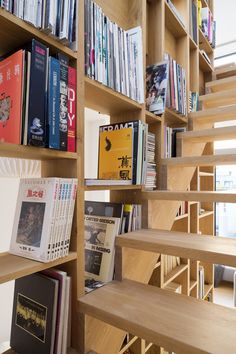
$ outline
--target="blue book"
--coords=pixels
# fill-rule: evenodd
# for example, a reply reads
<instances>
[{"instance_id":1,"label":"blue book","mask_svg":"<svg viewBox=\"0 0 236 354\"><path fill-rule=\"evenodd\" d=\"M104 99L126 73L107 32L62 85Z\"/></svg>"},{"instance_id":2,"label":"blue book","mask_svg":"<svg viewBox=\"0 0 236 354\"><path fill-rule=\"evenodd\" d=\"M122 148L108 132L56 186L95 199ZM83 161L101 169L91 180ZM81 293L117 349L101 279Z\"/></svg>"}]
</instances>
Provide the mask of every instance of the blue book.
<instances>
[{"instance_id":1,"label":"blue book","mask_svg":"<svg viewBox=\"0 0 236 354\"><path fill-rule=\"evenodd\" d=\"M48 111L47 113L48 117L47 122L48 120L48 144L49 148L60 149L60 133L59 129L60 113L60 61L50 56L49 61L49 70L48 93Z\"/></svg>"},{"instance_id":2,"label":"blue book","mask_svg":"<svg viewBox=\"0 0 236 354\"><path fill-rule=\"evenodd\" d=\"M33 39L30 45L29 50L31 54L30 83L29 92L28 121L28 131L27 144L30 145L42 147L45 147L46 143L46 109L45 109L47 102L46 95L48 64L48 48L41 43Z\"/></svg>"}]
</instances>

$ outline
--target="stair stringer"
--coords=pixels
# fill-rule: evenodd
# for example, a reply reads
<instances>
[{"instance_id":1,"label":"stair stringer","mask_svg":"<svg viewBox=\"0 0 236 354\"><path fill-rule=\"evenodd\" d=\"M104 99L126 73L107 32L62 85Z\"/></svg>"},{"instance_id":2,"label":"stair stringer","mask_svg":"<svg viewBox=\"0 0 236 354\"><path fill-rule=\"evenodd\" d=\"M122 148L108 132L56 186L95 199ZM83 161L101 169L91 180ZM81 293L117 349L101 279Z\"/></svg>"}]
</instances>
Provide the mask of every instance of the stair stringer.
<instances>
[{"instance_id":1,"label":"stair stringer","mask_svg":"<svg viewBox=\"0 0 236 354\"><path fill-rule=\"evenodd\" d=\"M86 315L85 322L85 350L83 354L87 354L91 349L99 354L118 354L125 337L126 332ZM148 284L153 272L156 262L160 255L142 251L133 250L126 248L123 252L123 272L124 278ZM146 203L147 228L156 228L166 230L171 230L180 204L178 201L155 201L151 200ZM167 170L166 179L166 187L170 190L187 190L194 175L196 167L177 167L169 166ZM182 146L182 156L202 156L206 143L195 143L185 142ZM212 127L212 124L203 124L204 129Z\"/></svg>"}]
</instances>

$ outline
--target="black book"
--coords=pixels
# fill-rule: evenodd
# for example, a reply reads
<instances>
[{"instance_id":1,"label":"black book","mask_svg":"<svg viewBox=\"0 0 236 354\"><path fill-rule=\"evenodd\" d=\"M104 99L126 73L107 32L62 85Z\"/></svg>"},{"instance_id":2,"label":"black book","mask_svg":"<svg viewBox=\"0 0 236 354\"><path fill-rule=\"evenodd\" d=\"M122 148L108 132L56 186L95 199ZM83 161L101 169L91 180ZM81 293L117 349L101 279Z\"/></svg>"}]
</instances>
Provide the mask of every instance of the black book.
<instances>
[{"instance_id":1,"label":"black book","mask_svg":"<svg viewBox=\"0 0 236 354\"><path fill-rule=\"evenodd\" d=\"M197 42L197 29L198 31L197 22L197 7L193 0L192 3L192 24L193 36L193 40L194 40L196 44Z\"/></svg>"},{"instance_id":2,"label":"black book","mask_svg":"<svg viewBox=\"0 0 236 354\"><path fill-rule=\"evenodd\" d=\"M60 150L67 151L68 129L68 69L69 61L68 57L60 53L59 52L58 57L60 64L60 121L59 125L60 137Z\"/></svg>"},{"instance_id":3,"label":"black book","mask_svg":"<svg viewBox=\"0 0 236 354\"><path fill-rule=\"evenodd\" d=\"M48 48L41 43L33 39L28 48L31 53L30 83L29 92L28 117L25 118L28 120L28 135L27 144L37 146L44 147L46 143L46 116L45 112L46 102L46 95L48 64Z\"/></svg>"},{"instance_id":4,"label":"black book","mask_svg":"<svg viewBox=\"0 0 236 354\"><path fill-rule=\"evenodd\" d=\"M55 329L57 304L58 282L55 280L36 273L16 280L15 285L13 308L12 322L10 344L12 349L21 354L52 354L55 340Z\"/></svg>"}]
</instances>

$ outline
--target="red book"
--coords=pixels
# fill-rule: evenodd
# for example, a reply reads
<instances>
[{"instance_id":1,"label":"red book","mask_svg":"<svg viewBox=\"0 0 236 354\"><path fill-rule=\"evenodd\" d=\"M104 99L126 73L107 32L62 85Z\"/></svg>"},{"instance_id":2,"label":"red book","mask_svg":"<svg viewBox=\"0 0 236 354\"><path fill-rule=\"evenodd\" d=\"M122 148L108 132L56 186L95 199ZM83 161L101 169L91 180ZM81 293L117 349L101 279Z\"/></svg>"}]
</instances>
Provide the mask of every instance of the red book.
<instances>
[{"instance_id":1,"label":"red book","mask_svg":"<svg viewBox=\"0 0 236 354\"><path fill-rule=\"evenodd\" d=\"M69 67L68 70L68 145L67 150L70 152L75 152L76 150L76 69Z\"/></svg>"},{"instance_id":2,"label":"red book","mask_svg":"<svg viewBox=\"0 0 236 354\"><path fill-rule=\"evenodd\" d=\"M0 141L8 143L20 144L21 140L22 111L23 89L24 65L24 51L20 50L7 58L0 62Z\"/></svg>"}]
</instances>

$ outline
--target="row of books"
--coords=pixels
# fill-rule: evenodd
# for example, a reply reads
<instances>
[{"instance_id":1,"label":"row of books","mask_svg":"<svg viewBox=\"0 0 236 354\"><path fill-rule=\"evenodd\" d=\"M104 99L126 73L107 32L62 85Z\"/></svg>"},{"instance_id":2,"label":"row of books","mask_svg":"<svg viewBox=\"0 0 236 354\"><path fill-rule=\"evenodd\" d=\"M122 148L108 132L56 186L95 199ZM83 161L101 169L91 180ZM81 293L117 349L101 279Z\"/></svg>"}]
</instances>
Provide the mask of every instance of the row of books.
<instances>
[{"instance_id":1,"label":"row of books","mask_svg":"<svg viewBox=\"0 0 236 354\"><path fill-rule=\"evenodd\" d=\"M77 179L51 178L26 178L20 180L15 215L9 252L13 254L43 262L48 262L64 256L68 255L71 233L77 187Z\"/></svg>"},{"instance_id":2,"label":"row of books","mask_svg":"<svg viewBox=\"0 0 236 354\"><path fill-rule=\"evenodd\" d=\"M136 120L134 121L122 122L100 126L99 131L99 147L98 170L98 180L87 180L85 184L89 185L115 184L128 185L140 185L146 183L147 173L147 160L148 138L148 125L140 120Z\"/></svg>"},{"instance_id":3,"label":"row of books","mask_svg":"<svg viewBox=\"0 0 236 354\"><path fill-rule=\"evenodd\" d=\"M43 44L33 39L26 47L0 61L0 134L1 140L9 143L38 146L74 152L76 148L75 143L76 115L76 69L69 66L69 58L59 53L56 59L49 55L49 49Z\"/></svg>"},{"instance_id":4,"label":"row of books","mask_svg":"<svg viewBox=\"0 0 236 354\"><path fill-rule=\"evenodd\" d=\"M70 46L73 50L77 50L77 42L76 38L77 26L77 0L63 0L65 1L55 0L52 1L48 0L0 0L0 6L11 13L38 28L53 36L64 43L64 45Z\"/></svg>"},{"instance_id":5,"label":"row of books","mask_svg":"<svg viewBox=\"0 0 236 354\"><path fill-rule=\"evenodd\" d=\"M190 6L190 35L196 44L197 44L198 40L198 10L197 6L195 2L195 0L192 0Z\"/></svg>"},{"instance_id":6,"label":"row of books","mask_svg":"<svg viewBox=\"0 0 236 354\"><path fill-rule=\"evenodd\" d=\"M12 321L10 343L11 348L17 353L32 354L66 354L71 342L71 278L63 271L55 269L50 269L15 280Z\"/></svg>"},{"instance_id":7,"label":"row of books","mask_svg":"<svg viewBox=\"0 0 236 354\"><path fill-rule=\"evenodd\" d=\"M100 283L93 284L95 282L107 282L113 280L114 269L115 237L120 234L141 229L142 209L142 205L132 204L113 203L103 202L86 201L85 204L85 275L87 279L87 287L92 288L99 287Z\"/></svg>"},{"instance_id":8,"label":"row of books","mask_svg":"<svg viewBox=\"0 0 236 354\"><path fill-rule=\"evenodd\" d=\"M144 103L143 68L142 30L139 26L126 31L110 20L103 12L101 8L91 0L85 0L85 74L92 79L94 79L140 103Z\"/></svg>"},{"instance_id":9,"label":"row of books","mask_svg":"<svg viewBox=\"0 0 236 354\"><path fill-rule=\"evenodd\" d=\"M186 128L185 127L173 128L166 126L164 128L164 158L169 158L178 156L177 155L177 133L185 132L186 130Z\"/></svg>"},{"instance_id":10,"label":"row of books","mask_svg":"<svg viewBox=\"0 0 236 354\"><path fill-rule=\"evenodd\" d=\"M189 113L192 112L197 112L199 109L199 94L200 93L196 92L189 91Z\"/></svg>"},{"instance_id":11,"label":"row of books","mask_svg":"<svg viewBox=\"0 0 236 354\"><path fill-rule=\"evenodd\" d=\"M156 137L154 133L148 132L147 149L147 164L146 177L145 188L148 190L152 190L156 188L157 171L156 156Z\"/></svg>"},{"instance_id":12,"label":"row of books","mask_svg":"<svg viewBox=\"0 0 236 354\"><path fill-rule=\"evenodd\" d=\"M201 0L198 0L198 25L201 29L204 35L208 40L212 47L215 48L216 42L216 21L213 20L213 16L209 8L210 7L202 7L202 5Z\"/></svg>"}]
</instances>

